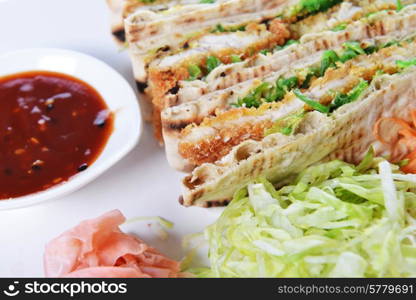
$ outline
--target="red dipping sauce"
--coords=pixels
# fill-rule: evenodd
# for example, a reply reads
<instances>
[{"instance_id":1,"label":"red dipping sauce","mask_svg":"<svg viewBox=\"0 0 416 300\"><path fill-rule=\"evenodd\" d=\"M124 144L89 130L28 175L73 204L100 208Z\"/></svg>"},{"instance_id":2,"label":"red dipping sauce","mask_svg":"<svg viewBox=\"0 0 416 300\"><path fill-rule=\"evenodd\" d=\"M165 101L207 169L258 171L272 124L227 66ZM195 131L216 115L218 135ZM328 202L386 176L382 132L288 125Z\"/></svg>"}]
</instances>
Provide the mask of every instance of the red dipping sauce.
<instances>
[{"instance_id":1,"label":"red dipping sauce","mask_svg":"<svg viewBox=\"0 0 416 300\"><path fill-rule=\"evenodd\" d=\"M58 73L42 71L33 71L0 77L0 199L6 199L25 195L44 190L67 180L72 176L87 169L100 155L113 130L114 117L97 91L86 83L76 78Z\"/></svg>"}]
</instances>

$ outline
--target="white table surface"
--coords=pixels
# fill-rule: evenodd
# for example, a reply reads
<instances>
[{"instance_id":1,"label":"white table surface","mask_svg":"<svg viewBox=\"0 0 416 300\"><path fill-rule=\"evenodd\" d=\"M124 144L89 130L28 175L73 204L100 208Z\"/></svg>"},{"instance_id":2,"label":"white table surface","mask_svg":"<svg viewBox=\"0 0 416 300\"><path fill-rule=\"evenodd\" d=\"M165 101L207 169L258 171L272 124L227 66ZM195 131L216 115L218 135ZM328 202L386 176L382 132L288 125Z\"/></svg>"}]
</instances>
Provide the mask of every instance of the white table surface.
<instances>
[{"instance_id":1,"label":"white table surface","mask_svg":"<svg viewBox=\"0 0 416 300\"><path fill-rule=\"evenodd\" d=\"M84 219L92 218L112 209L119 209L129 218L141 216L161 216L175 223L174 228L169 231L169 238L163 241L147 223L138 222L122 226L127 231L137 234L143 239L173 258L180 259L185 253L181 246L182 237L187 234L202 231L205 226L213 222L219 214L220 209L183 208L178 202L180 191L180 180L184 174L173 171L166 162L163 149L159 147L153 138L150 126L146 123L143 135L137 147L126 157L102 176L81 190L66 197L35 206L11 211L0 211L0 277L43 277L43 266L42 257L46 242ZM0 54L11 50L38 47L52 47L76 50L97 57L110 65L118 71L134 85L128 56L115 45L110 35L109 13L104 0L0 0Z\"/></svg>"}]
</instances>

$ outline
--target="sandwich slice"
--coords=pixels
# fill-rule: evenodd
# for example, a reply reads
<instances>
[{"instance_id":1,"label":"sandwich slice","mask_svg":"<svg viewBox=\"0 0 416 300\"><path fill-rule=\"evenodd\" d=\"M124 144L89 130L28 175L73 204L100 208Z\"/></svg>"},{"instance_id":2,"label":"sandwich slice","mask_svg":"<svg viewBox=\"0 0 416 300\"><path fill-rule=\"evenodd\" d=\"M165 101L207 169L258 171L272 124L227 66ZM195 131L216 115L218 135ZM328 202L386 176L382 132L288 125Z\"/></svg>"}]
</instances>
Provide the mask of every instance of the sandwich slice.
<instances>
[{"instance_id":1,"label":"sandwich slice","mask_svg":"<svg viewBox=\"0 0 416 300\"><path fill-rule=\"evenodd\" d=\"M400 40L371 44L356 43L354 47L360 54L344 62L340 53L332 52L333 60L322 77L318 78L306 88L294 86L279 103L262 103L257 110L249 110L246 115L250 117L250 128L261 126L259 138L246 139L232 148L229 153L213 163L204 163L183 180L183 196L181 200L184 205L210 206L225 203L231 199L234 193L249 182L259 177L263 177L274 183L279 183L292 174L297 173L310 165L325 159L339 159L353 163L359 162L376 139L370 132L378 119L394 115L400 119L411 120L410 111L416 108L416 87L412 84L416 79L416 43L414 39L415 29L407 36ZM290 112L284 108L289 105L293 108ZM232 128L237 129L241 127L240 123Z\"/></svg>"},{"instance_id":2,"label":"sandwich slice","mask_svg":"<svg viewBox=\"0 0 416 300\"><path fill-rule=\"evenodd\" d=\"M279 51L270 60L272 65L279 65L278 70L262 78L256 78L245 81L229 88L204 95L193 101L185 102L178 106L165 109L162 113L163 132L168 160L172 166L180 170L188 171L205 163L213 163L227 154L240 143L250 139L259 140L263 139L266 131L270 131L275 120L299 109L304 104L298 99L285 97L293 88L307 88L325 74L327 70L339 63L344 63L358 56L365 56L371 51L381 49L412 34L416 28L416 5L411 5L399 11L387 10L352 23L340 31L328 31L317 34L305 35L300 39L300 43Z\"/></svg>"}]
</instances>

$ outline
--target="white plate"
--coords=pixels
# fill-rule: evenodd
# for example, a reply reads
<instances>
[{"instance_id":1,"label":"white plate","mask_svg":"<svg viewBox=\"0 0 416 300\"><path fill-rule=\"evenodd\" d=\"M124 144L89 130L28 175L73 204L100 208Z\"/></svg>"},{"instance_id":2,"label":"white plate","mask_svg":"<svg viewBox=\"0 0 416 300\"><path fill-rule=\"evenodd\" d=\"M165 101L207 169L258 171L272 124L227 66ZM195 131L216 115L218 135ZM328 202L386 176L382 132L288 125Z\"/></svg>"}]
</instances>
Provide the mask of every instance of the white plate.
<instances>
[{"instance_id":1,"label":"white plate","mask_svg":"<svg viewBox=\"0 0 416 300\"><path fill-rule=\"evenodd\" d=\"M87 170L72 177L66 182L40 192L13 199L0 201L0 210L24 207L60 197L79 189L103 173L130 152L137 143L142 130L142 121L136 95L124 78L106 64L90 56L76 52L67 50L44 48L31 49L14 51L0 56L0 77L6 75L28 71L52 71L67 74L82 80L94 87L103 98L109 109L115 114L114 129L103 151L98 158Z\"/></svg>"},{"instance_id":2,"label":"white plate","mask_svg":"<svg viewBox=\"0 0 416 300\"><path fill-rule=\"evenodd\" d=\"M169 233L169 238L165 241L160 240L146 223L135 223L124 226L125 230L138 234L145 240L173 258L179 259L187 252L181 249L182 236L200 231L207 225L213 222L217 217L219 209L182 208L177 201L180 193L180 180L183 175L174 171L168 167L163 151L154 140L150 127L146 123L139 145L125 158L100 177L80 190L56 201L51 201L26 208L8 211L0 211L0 277L43 276L42 257L45 243L65 230L77 224L80 220L97 216L108 210L118 208L129 218L140 216L162 216L174 222L175 226ZM109 14L104 0L0 0L0 54L19 49L38 47L64 48L79 51L96 57L104 61L117 70L133 85L130 63L126 52L120 52L109 34Z\"/></svg>"}]
</instances>

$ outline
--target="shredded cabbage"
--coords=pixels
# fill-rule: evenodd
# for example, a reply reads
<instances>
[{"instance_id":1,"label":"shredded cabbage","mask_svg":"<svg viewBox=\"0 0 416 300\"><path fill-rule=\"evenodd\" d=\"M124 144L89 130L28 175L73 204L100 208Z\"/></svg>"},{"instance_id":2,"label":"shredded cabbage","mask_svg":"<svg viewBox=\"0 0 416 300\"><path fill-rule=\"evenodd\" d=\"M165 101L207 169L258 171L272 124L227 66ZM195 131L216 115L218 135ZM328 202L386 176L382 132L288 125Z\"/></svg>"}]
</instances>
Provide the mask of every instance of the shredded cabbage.
<instances>
[{"instance_id":1,"label":"shredded cabbage","mask_svg":"<svg viewBox=\"0 0 416 300\"><path fill-rule=\"evenodd\" d=\"M209 255L211 268L200 270L199 275L205 277L397 277L416 277L416 186L415 175L406 175L401 173L398 167L383 160L366 157L363 163L357 167L340 161L334 161L312 166L301 173L293 183L276 190L268 181L260 179L237 193L234 199L216 222L204 231L210 246Z\"/></svg>"}]
</instances>

